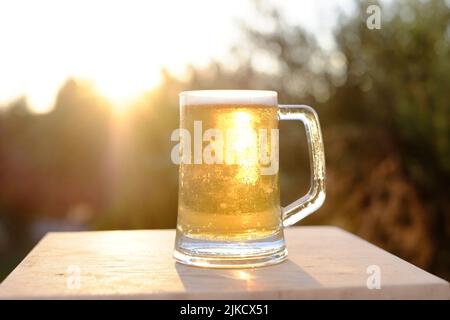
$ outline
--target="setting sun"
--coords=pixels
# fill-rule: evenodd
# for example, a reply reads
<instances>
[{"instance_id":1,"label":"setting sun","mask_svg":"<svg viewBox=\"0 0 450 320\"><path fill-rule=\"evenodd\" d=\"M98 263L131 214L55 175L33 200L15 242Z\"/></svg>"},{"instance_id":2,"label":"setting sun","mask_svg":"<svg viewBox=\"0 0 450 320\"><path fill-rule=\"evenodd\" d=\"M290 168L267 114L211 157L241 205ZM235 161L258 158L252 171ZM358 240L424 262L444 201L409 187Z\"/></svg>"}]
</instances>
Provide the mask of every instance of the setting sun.
<instances>
[{"instance_id":1,"label":"setting sun","mask_svg":"<svg viewBox=\"0 0 450 320\"><path fill-rule=\"evenodd\" d=\"M161 69L165 68L178 75L182 75L187 64L206 65L211 59L224 53L234 38L236 29L231 22L238 2L228 5L206 1L197 1L190 3L179 1L150 2L146 1L79 1L73 2L46 0L37 2L20 0L0 4L0 43L2 47L14 50L2 50L2 58L0 62L0 103L7 102L25 93L33 110L43 112L51 108L55 95L61 84L66 78L72 76L90 81L100 93L108 98L120 109L131 99L159 83ZM220 18L214 15L204 15L204 10L212 12L221 12Z\"/></svg>"},{"instance_id":2,"label":"setting sun","mask_svg":"<svg viewBox=\"0 0 450 320\"><path fill-rule=\"evenodd\" d=\"M270 31L271 24L255 15L255 4L251 1L238 1L216 2L204 0L188 1L171 0L158 2L140 0L90 1L84 0L74 1L48 0L36 1L18 0L0 3L0 44L2 48L0 63L0 107L24 95L33 111L46 112L52 108L55 96L65 79L73 77L89 81L99 93L108 98L119 111L123 111L131 100L158 84L163 67L178 78L185 75L187 65L198 67L206 66L215 58L230 67L237 62L229 56L230 48L237 43L243 43L242 31L238 22L254 24ZM332 23L320 24L315 17L319 14L332 14L334 9L327 0L308 2L284 2L279 6L284 8L288 20L294 24L300 24L317 32L319 41L328 45ZM264 56L252 54L252 64L258 69L266 71L275 65Z\"/></svg>"}]
</instances>

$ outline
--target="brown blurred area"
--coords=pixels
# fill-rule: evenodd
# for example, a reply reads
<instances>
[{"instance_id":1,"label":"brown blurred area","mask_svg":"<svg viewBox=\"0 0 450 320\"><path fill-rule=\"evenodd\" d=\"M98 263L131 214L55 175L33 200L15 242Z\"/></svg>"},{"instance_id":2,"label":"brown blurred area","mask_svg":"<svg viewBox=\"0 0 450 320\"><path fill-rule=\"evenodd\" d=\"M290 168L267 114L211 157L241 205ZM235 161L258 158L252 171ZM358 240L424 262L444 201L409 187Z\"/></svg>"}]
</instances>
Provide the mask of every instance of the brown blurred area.
<instances>
[{"instance_id":1,"label":"brown blurred area","mask_svg":"<svg viewBox=\"0 0 450 320\"><path fill-rule=\"evenodd\" d=\"M137 229L174 228L177 215L178 169L170 160L171 143L170 134L179 125L178 92L190 89L266 89L278 91L280 103L302 103L312 105L319 114L324 137L327 166L327 199L323 208L299 224L327 224L340 226L422 268L450 280L450 7L442 0L396 2L389 7L389 18L384 19L381 30L369 30L365 23L367 2L359 1L354 15L342 17L335 32L337 50L322 50L313 36L297 26L289 25L277 9L257 6L258 13L274 28L264 33L247 25L242 26L247 40L230 51L240 62L239 67L231 70L218 61L202 69L191 67L188 80L180 80L163 70L161 84L144 95L119 117L107 99L98 94L90 84L80 79L69 79L61 86L54 107L49 113L37 114L30 111L26 98L19 99L0 109L0 280L4 278L47 231L70 230ZM304 133L295 122L281 125L281 182L282 204L286 205L305 193L309 184L309 169ZM262 53L277 62L277 71L270 74L256 71L253 60Z\"/></svg>"}]
</instances>

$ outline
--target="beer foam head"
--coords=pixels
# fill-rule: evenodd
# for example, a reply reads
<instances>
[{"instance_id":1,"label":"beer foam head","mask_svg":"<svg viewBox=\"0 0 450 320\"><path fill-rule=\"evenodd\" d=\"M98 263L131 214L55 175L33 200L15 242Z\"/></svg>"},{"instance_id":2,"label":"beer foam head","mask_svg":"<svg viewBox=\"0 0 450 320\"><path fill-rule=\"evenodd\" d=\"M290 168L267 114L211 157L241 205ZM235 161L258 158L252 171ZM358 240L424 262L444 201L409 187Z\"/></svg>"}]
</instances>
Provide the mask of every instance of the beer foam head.
<instances>
[{"instance_id":1,"label":"beer foam head","mask_svg":"<svg viewBox=\"0 0 450 320\"><path fill-rule=\"evenodd\" d=\"M233 105L237 104L252 105L277 105L277 92L265 90L198 90L194 91L185 91L180 93L180 105L206 105L229 104Z\"/></svg>"}]
</instances>

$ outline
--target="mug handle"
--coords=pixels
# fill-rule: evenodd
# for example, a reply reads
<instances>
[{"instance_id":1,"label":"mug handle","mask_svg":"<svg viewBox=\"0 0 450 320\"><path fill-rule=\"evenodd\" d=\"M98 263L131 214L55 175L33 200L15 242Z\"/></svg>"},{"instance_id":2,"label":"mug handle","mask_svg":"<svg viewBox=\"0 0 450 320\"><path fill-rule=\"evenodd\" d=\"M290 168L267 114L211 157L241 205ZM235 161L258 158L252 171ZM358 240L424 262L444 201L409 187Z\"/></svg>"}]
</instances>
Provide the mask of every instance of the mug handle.
<instances>
[{"instance_id":1,"label":"mug handle","mask_svg":"<svg viewBox=\"0 0 450 320\"><path fill-rule=\"evenodd\" d=\"M325 187L325 160L322 136L319 122L317 114L311 107L304 105L279 105L278 115L280 120L298 120L302 121L305 127L307 137L310 163L311 173L311 186L307 194L287 206L282 208L282 218L284 227L290 226L314 212L321 207L324 202L326 196Z\"/></svg>"}]
</instances>

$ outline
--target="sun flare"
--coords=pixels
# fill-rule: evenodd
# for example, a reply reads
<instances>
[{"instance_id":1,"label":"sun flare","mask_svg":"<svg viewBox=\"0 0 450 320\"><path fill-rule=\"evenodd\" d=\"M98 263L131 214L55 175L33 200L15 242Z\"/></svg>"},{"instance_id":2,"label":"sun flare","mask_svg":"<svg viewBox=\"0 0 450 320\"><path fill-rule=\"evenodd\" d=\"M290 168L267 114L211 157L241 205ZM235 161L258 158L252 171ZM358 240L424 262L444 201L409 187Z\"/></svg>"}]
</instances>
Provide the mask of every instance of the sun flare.
<instances>
[{"instance_id":1,"label":"sun flare","mask_svg":"<svg viewBox=\"0 0 450 320\"><path fill-rule=\"evenodd\" d=\"M204 0L193 2L169 0L162 2L156 2L140 0L94 1L81 0L77 1L52 0L32 1L18 0L0 3L0 46L9 50L2 50L2 57L0 61L0 105L25 94L32 109L37 112L44 112L51 109L57 92L66 79L71 77L87 80L94 84L97 90L114 104L116 111L122 112L132 99L155 86L160 79L161 69L165 68L177 76L182 76L188 64L199 66L205 65L225 52L237 33L231 19L239 2L230 5L226 3L220 4ZM222 13L218 15L204 15L205 11Z\"/></svg>"}]
</instances>

